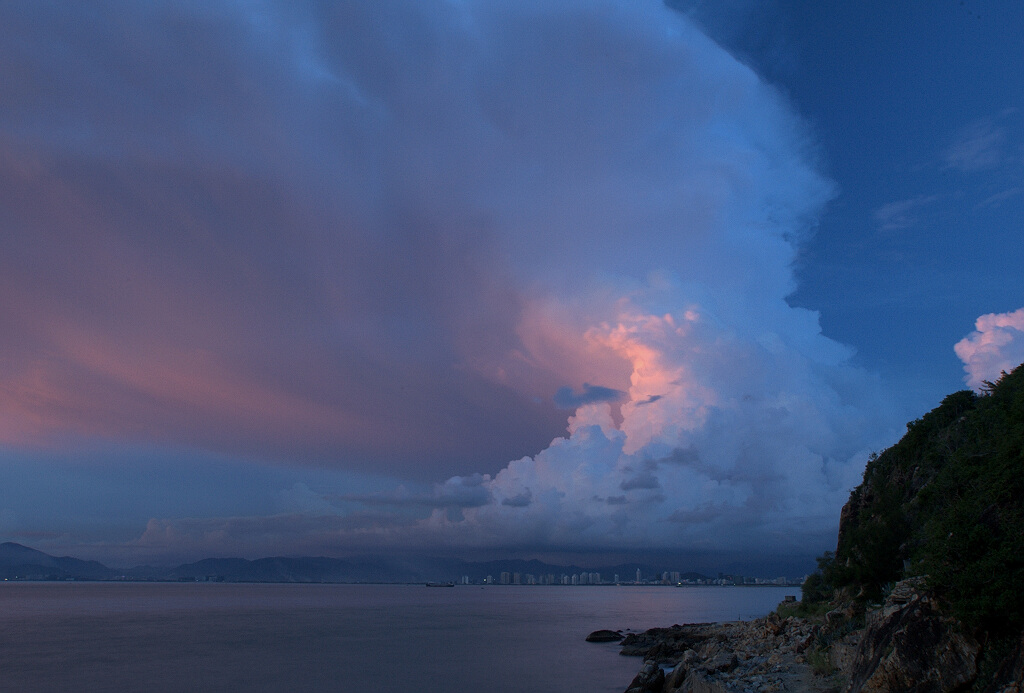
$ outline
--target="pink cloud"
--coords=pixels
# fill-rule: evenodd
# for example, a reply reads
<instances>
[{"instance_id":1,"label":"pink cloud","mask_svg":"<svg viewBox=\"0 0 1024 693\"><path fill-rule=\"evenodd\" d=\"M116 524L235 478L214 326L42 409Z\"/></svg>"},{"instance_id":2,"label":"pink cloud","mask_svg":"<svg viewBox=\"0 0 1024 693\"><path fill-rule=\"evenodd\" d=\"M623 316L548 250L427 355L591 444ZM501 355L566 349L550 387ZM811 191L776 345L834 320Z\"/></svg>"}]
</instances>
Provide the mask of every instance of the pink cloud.
<instances>
[{"instance_id":1,"label":"pink cloud","mask_svg":"<svg viewBox=\"0 0 1024 693\"><path fill-rule=\"evenodd\" d=\"M955 345L954 350L963 363L966 372L965 381L972 389L979 390L983 387L985 381L997 381L1003 371L1010 372L1024 361L1024 307L1012 312L981 315L975 322L975 330Z\"/></svg>"}]
</instances>

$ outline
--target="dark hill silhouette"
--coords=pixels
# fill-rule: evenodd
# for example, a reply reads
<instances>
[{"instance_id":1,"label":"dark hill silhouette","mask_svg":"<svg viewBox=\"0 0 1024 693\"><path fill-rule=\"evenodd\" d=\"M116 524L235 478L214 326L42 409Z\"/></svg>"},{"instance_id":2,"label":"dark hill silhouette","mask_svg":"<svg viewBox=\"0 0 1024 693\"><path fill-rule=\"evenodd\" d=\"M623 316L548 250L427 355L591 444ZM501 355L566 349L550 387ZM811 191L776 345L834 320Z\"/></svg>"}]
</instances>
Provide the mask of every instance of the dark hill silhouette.
<instances>
[{"instance_id":1,"label":"dark hill silhouette","mask_svg":"<svg viewBox=\"0 0 1024 693\"><path fill-rule=\"evenodd\" d=\"M11 541L0 544L0 577L7 579L29 578L34 579L81 579L100 580L113 578L117 572L96 561L87 561L71 557L56 557Z\"/></svg>"}]
</instances>

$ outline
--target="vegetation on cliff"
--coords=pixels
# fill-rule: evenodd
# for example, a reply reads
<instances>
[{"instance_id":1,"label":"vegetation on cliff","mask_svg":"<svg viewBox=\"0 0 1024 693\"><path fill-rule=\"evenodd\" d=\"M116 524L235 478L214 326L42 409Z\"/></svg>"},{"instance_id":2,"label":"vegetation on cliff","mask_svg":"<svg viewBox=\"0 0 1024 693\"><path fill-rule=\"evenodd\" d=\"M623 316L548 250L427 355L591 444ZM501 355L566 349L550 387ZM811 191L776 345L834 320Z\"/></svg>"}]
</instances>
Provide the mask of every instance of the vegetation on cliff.
<instances>
[{"instance_id":1,"label":"vegetation on cliff","mask_svg":"<svg viewBox=\"0 0 1024 693\"><path fill-rule=\"evenodd\" d=\"M804 596L808 603L827 599L836 588L863 602L879 601L898 579L926 574L929 588L947 604L950 612L966 625L994 632L1020 631L1024 618L1024 506L1024 366L988 385L981 395L964 390L945 397L940 406L907 426L908 432L897 444L870 459L861 485L854 489L843 512L837 550L819 559L819 569L805 587Z\"/></svg>"},{"instance_id":2,"label":"vegetation on cliff","mask_svg":"<svg viewBox=\"0 0 1024 693\"><path fill-rule=\"evenodd\" d=\"M984 388L981 394L963 390L945 397L940 406L907 426L907 433L897 444L868 460L862 484L854 489L842 512L837 549L820 557L818 570L804 583L800 611L810 617L828 611L813 647L835 663L845 657L836 642L859 641L855 655L844 666L853 692L876 680L916 682L929 690L997 691L1011 684L1024 686L1024 526L1024 369L1023 365Z\"/></svg>"}]
</instances>

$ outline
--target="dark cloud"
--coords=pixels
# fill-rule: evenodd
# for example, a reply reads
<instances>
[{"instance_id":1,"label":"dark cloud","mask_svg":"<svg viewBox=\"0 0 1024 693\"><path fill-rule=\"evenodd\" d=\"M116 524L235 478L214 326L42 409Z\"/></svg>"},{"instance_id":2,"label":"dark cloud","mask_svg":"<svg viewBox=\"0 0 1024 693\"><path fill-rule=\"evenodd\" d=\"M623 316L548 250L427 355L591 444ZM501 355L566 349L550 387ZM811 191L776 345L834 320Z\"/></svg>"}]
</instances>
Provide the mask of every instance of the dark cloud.
<instances>
[{"instance_id":1,"label":"dark cloud","mask_svg":"<svg viewBox=\"0 0 1024 693\"><path fill-rule=\"evenodd\" d=\"M411 526L414 520L388 513L362 512L343 515L319 515L291 514L198 518L150 519L140 538L122 546L93 549L109 556L132 556L164 561L193 560L225 552L238 556L257 558L269 555L321 555L325 552L340 553L352 547L354 542L336 540L339 535L354 535L383 530L393 530ZM373 541L365 541L359 547L373 546Z\"/></svg>"},{"instance_id":2,"label":"dark cloud","mask_svg":"<svg viewBox=\"0 0 1024 693\"><path fill-rule=\"evenodd\" d=\"M422 7L367 14L355 4L267 6L272 16L262 18L218 5L106 3L51 13L44 6L0 7L0 20L14 37L0 49L5 109L0 126L0 218L4 227L0 260L0 345L8 365L0 406L9 423L3 438L16 444L59 440L69 435L198 447L288 461L311 461L429 477L538 450L565 425L543 392L525 391L480 369L519 345L515 330L526 298L496 252L486 215L434 197L418 171L432 156L390 140L423 139L422 109L402 111L402 71L428 69L411 41L388 68L371 49L344 53L298 36L322 17L325 42L340 22L350 34L369 21L380 30L443 31L447 25ZM354 93L321 72L332 69L359 82Z\"/></svg>"},{"instance_id":3,"label":"dark cloud","mask_svg":"<svg viewBox=\"0 0 1024 693\"><path fill-rule=\"evenodd\" d=\"M622 391L602 386L595 386L584 382L580 393L575 393L571 387L565 386L558 389L553 398L555 405L560 409L576 409L581 406L598 402L613 402L622 400L627 394Z\"/></svg>"},{"instance_id":4,"label":"dark cloud","mask_svg":"<svg viewBox=\"0 0 1024 693\"><path fill-rule=\"evenodd\" d=\"M671 454L657 461L661 462L668 462L685 465L698 465L700 461L699 451L692 447L686 448L677 448L673 450Z\"/></svg>"},{"instance_id":5,"label":"dark cloud","mask_svg":"<svg viewBox=\"0 0 1024 693\"><path fill-rule=\"evenodd\" d=\"M695 508L681 508L676 510L665 519L670 522L676 522L689 524L706 523L713 522L723 515L728 508L718 507L710 504L706 504Z\"/></svg>"},{"instance_id":6,"label":"dark cloud","mask_svg":"<svg viewBox=\"0 0 1024 693\"><path fill-rule=\"evenodd\" d=\"M513 507L528 507L532 500L532 494L529 488L524 491L524 492L502 499L502 505Z\"/></svg>"},{"instance_id":7,"label":"dark cloud","mask_svg":"<svg viewBox=\"0 0 1024 693\"><path fill-rule=\"evenodd\" d=\"M411 492L402 487L397 490L370 494L346 494L339 498L344 501L354 501L367 506L411 506L429 508L459 508L478 507L493 502L492 496L485 484L490 478L479 474L475 474L467 477L453 477L441 484L436 484L430 492L423 493ZM526 504L530 501L527 493Z\"/></svg>"},{"instance_id":8,"label":"dark cloud","mask_svg":"<svg viewBox=\"0 0 1024 693\"><path fill-rule=\"evenodd\" d=\"M644 471L628 479L623 480L618 487L625 491L637 489L655 489L660 488L660 483L657 478L650 471Z\"/></svg>"}]
</instances>

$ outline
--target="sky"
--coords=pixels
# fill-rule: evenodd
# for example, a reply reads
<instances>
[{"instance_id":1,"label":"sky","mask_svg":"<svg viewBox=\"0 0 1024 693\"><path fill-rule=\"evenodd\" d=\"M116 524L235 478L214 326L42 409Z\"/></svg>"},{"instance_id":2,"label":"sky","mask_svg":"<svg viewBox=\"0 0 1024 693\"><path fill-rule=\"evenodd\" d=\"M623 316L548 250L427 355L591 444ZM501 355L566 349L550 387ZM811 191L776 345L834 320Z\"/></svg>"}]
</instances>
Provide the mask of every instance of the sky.
<instances>
[{"instance_id":1,"label":"sky","mask_svg":"<svg viewBox=\"0 0 1024 693\"><path fill-rule=\"evenodd\" d=\"M582 564L670 555L681 570L760 566L799 574L834 545L840 510L870 454L885 448L946 394L992 380L1024 360L1024 85L1023 6L1015 1L865 2L613 0L161 1L0 5L0 429L0 539L122 566L235 556L425 553L465 557L538 557Z\"/></svg>"}]
</instances>

